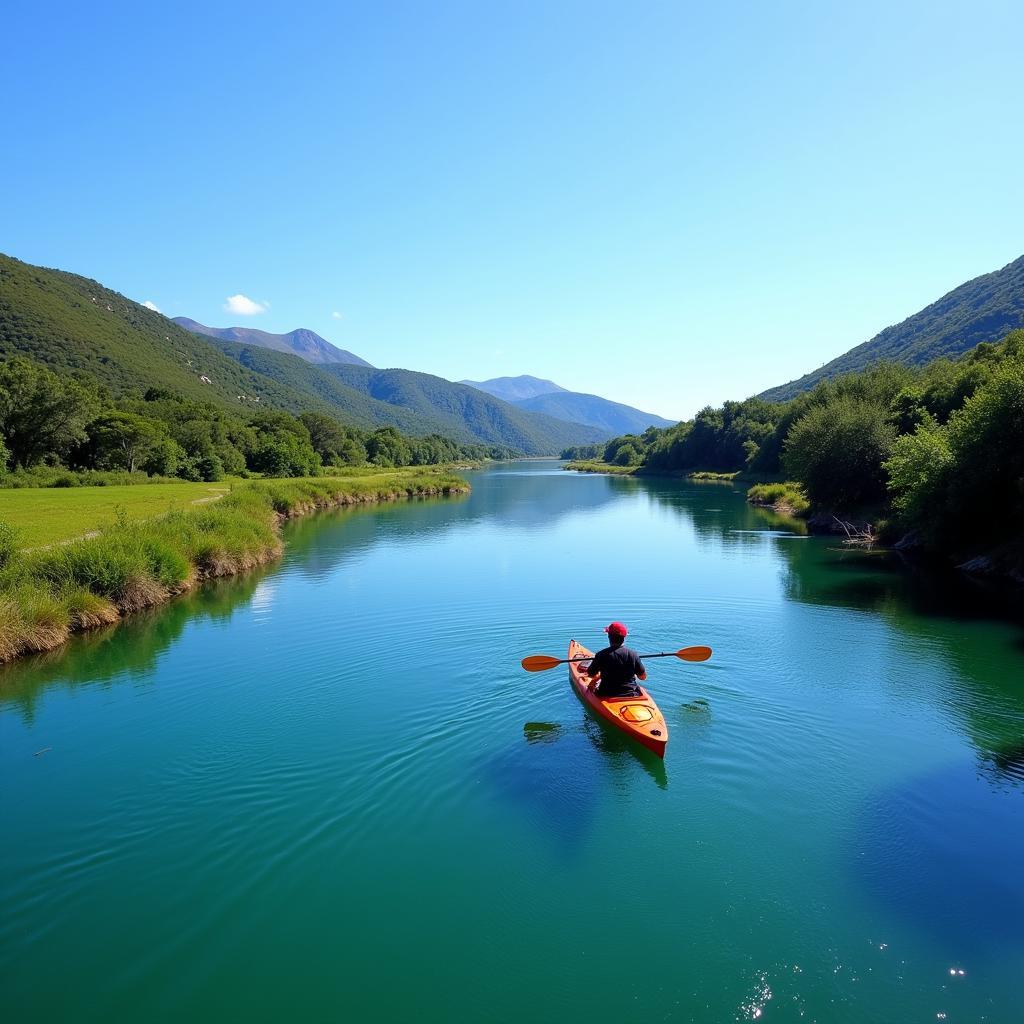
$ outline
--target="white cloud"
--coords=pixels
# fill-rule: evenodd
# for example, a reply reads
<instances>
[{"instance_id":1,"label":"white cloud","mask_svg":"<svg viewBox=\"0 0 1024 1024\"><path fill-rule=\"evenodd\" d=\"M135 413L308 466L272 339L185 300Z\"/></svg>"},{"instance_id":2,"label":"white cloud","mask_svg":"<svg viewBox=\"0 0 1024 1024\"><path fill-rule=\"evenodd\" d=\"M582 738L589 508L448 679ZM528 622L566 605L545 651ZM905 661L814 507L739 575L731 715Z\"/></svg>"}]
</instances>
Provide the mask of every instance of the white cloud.
<instances>
[{"instance_id":1,"label":"white cloud","mask_svg":"<svg viewBox=\"0 0 1024 1024\"><path fill-rule=\"evenodd\" d=\"M142 305L146 308L159 313L163 313L157 306L157 305L150 300L146 300Z\"/></svg>"},{"instance_id":2,"label":"white cloud","mask_svg":"<svg viewBox=\"0 0 1024 1024\"><path fill-rule=\"evenodd\" d=\"M257 315L265 312L269 305L267 302L259 303L252 300L242 294L237 294L227 298L224 307L224 311L240 315L247 316Z\"/></svg>"},{"instance_id":3,"label":"white cloud","mask_svg":"<svg viewBox=\"0 0 1024 1024\"><path fill-rule=\"evenodd\" d=\"M339 320L343 319L343 314L338 311L333 311L331 315L333 319Z\"/></svg>"}]
</instances>

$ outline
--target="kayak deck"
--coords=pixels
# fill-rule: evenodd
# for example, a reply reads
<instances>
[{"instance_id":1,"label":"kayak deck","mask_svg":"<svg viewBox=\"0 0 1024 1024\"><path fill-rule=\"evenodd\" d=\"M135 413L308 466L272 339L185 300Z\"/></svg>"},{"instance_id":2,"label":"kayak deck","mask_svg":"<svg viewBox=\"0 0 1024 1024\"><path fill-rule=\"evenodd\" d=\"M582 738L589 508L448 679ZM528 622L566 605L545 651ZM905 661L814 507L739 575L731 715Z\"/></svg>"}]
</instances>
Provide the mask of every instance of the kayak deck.
<instances>
[{"instance_id":1,"label":"kayak deck","mask_svg":"<svg viewBox=\"0 0 1024 1024\"><path fill-rule=\"evenodd\" d=\"M591 689L591 679L577 662L569 661L569 672L571 684L579 699L596 714L663 759L668 739L668 727L658 707L644 687L640 686L640 696L603 698ZM593 653L574 640L570 640L568 658L592 657Z\"/></svg>"}]
</instances>

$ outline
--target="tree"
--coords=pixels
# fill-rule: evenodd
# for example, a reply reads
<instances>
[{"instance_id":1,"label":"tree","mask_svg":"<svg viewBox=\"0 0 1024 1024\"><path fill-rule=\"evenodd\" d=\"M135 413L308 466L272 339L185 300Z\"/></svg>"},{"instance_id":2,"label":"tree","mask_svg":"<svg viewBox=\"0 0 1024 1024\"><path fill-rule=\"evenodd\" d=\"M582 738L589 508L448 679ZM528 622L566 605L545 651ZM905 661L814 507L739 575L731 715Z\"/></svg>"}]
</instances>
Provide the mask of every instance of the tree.
<instances>
[{"instance_id":1,"label":"tree","mask_svg":"<svg viewBox=\"0 0 1024 1024\"><path fill-rule=\"evenodd\" d=\"M643 454L633 442L628 442L618 447L615 457L615 464L622 466L638 466L642 463Z\"/></svg>"},{"instance_id":2,"label":"tree","mask_svg":"<svg viewBox=\"0 0 1024 1024\"><path fill-rule=\"evenodd\" d=\"M186 452L172 437L162 436L153 444L148 453L142 467L148 474L162 476L177 476L180 467L186 458Z\"/></svg>"},{"instance_id":3,"label":"tree","mask_svg":"<svg viewBox=\"0 0 1024 1024\"><path fill-rule=\"evenodd\" d=\"M85 439L85 425L94 416L100 402L96 389L69 378L63 378L25 358L17 357L0 365L0 433L14 465L26 468L36 464L49 454L64 459L73 445Z\"/></svg>"},{"instance_id":4,"label":"tree","mask_svg":"<svg viewBox=\"0 0 1024 1024\"><path fill-rule=\"evenodd\" d=\"M374 465L385 467L401 467L410 465L412 460L412 454L407 440L392 426L381 428L373 432L367 440L366 447L369 459Z\"/></svg>"},{"instance_id":5,"label":"tree","mask_svg":"<svg viewBox=\"0 0 1024 1024\"><path fill-rule=\"evenodd\" d=\"M891 456L884 464L888 477L894 507L906 526L920 527L930 532L936 512L944 505L953 461L946 429L932 422L920 425L914 433L901 436L896 439Z\"/></svg>"},{"instance_id":6,"label":"tree","mask_svg":"<svg viewBox=\"0 0 1024 1024\"><path fill-rule=\"evenodd\" d=\"M311 445L325 464L337 465L346 461L340 456L348 440L347 432L337 421L324 414L312 412L306 412L300 415L299 420L308 432Z\"/></svg>"},{"instance_id":7,"label":"tree","mask_svg":"<svg viewBox=\"0 0 1024 1024\"><path fill-rule=\"evenodd\" d=\"M266 410L255 415L251 420L251 424L258 434L277 434L283 432L291 433L307 443L310 443L310 433L306 426L297 418L285 412Z\"/></svg>"},{"instance_id":8,"label":"tree","mask_svg":"<svg viewBox=\"0 0 1024 1024\"><path fill-rule=\"evenodd\" d=\"M960 538L970 535L998 540L1024 536L1024 361L1008 360L997 368L990 379L948 421L948 439L952 457L951 482L948 498L949 519L947 532Z\"/></svg>"},{"instance_id":9,"label":"tree","mask_svg":"<svg viewBox=\"0 0 1024 1024\"><path fill-rule=\"evenodd\" d=\"M208 482L214 482L223 479L224 475L224 466L220 459L216 454L211 452L210 454L203 456L197 460L196 467L201 479Z\"/></svg>"},{"instance_id":10,"label":"tree","mask_svg":"<svg viewBox=\"0 0 1024 1024\"><path fill-rule=\"evenodd\" d=\"M291 432L283 431L275 434L268 433L261 435L251 458L252 468L268 476L279 477L288 477L311 476L319 473L321 466L320 458L310 445Z\"/></svg>"},{"instance_id":11,"label":"tree","mask_svg":"<svg viewBox=\"0 0 1024 1024\"><path fill-rule=\"evenodd\" d=\"M93 454L96 468L121 468L133 472L144 461L161 438L161 431L155 422L129 412L118 412L106 414L92 421L86 428L90 448Z\"/></svg>"},{"instance_id":12,"label":"tree","mask_svg":"<svg viewBox=\"0 0 1024 1024\"><path fill-rule=\"evenodd\" d=\"M813 505L836 510L849 510L862 505L884 502L887 494L884 462L891 455L896 432L887 419L887 408L876 403L844 395L828 404L816 406L794 424L785 442L782 461L787 475L801 484Z\"/></svg>"}]
</instances>

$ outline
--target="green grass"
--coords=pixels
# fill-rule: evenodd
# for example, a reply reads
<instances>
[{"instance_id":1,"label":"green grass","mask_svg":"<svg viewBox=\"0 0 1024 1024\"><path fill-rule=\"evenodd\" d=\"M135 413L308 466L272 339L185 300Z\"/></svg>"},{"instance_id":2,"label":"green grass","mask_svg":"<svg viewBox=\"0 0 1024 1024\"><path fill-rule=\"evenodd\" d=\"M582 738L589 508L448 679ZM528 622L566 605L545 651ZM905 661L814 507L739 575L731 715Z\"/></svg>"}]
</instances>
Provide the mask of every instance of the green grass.
<instances>
[{"instance_id":1,"label":"green grass","mask_svg":"<svg viewBox=\"0 0 1024 1024\"><path fill-rule=\"evenodd\" d=\"M118 520L130 522L152 519L175 510L187 510L245 487L261 488L279 498L277 511L288 514L295 505L309 506L331 502L344 493L354 501L376 500L420 492L426 484L439 490L453 487L462 482L442 468L381 469L364 467L335 471L332 475L312 478L247 481L231 478L214 483L182 481L162 484L67 488L23 488L0 491L0 520L15 528L18 548L36 548L85 536Z\"/></svg>"},{"instance_id":2,"label":"green grass","mask_svg":"<svg viewBox=\"0 0 1024 1024\"><path fill-rule=\"evenodd\" d=\"M794 482L754 484L747 492L747 501L755 504L773 507L777 512L800 516L806 515L810 508L810 504L800 485Z\"/></svg>"},{"instance_id":3,"label":"green grass","mask_svg":"<svg viewBox=\"0 0 1024 1024\"><path fill-rule=\"evenodd\" d=\"M20 546L32 548L68 540L94 531L114 519L120 508L130 520L154 518L175 508L188 508L195 501L229 493L231 482L195 483L182 481L164 484L63 488L25 488L0 490L0 519L16 529Z\"/></svg>"}]
</instances>

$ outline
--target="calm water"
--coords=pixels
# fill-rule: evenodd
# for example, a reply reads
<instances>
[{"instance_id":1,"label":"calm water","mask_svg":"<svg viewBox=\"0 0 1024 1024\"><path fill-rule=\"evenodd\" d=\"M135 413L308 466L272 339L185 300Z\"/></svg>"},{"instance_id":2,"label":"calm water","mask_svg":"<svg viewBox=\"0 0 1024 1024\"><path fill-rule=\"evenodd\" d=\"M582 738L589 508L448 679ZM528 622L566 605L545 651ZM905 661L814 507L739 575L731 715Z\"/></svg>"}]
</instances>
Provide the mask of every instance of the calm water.
<instances>
[{"instance_id":1,"label":"calm water","mask_svg":"<svg viewBox=\"0 0 1024 1024\"><path fill-rule=\"evenodd\" d=\"M0 1021L626 1021L1019 1022L1024 960L1024 627L976 588L953 589L898 569L883 557L837 552L833 541L797 536L746 505L732 487L577 476L537 462L473 474L473 496L332 514L291 524L282 565L204 590L164 610L0 673ZM627 621L641 651L709 643L716 653L706 665L651 661L649 683L673 730L663 766L587 717L561 669L529 676L517 664L526 653L563 654L570 636L595 647L611 618Z\"/></svg>"}]
</instances>

